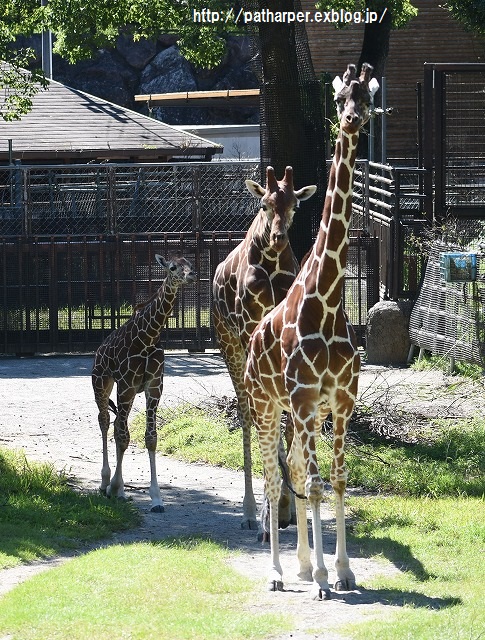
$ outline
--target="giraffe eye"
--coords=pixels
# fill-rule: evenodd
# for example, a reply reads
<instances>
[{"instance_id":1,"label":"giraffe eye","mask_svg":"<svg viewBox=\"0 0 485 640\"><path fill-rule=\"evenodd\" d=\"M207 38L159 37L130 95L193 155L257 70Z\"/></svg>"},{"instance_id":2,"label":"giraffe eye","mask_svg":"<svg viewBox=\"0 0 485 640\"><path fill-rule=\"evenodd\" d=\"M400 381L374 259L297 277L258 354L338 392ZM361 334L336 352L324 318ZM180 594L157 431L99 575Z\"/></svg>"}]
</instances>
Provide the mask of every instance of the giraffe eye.
<instances>
[{"instance_id":1,"label":"giraffe eye","mask_svg":"<svg viewBox=\"0 0 485 640\"><path fill-rule=\"evenodd\" d=\"M174 263L171 263L169 268L172 272L176 271L177 267Z\"/></svg>"},{"instance_id":2,"label":"giraffe eye","mask_svg":"<svg viewBox=\"0 0 485 640\"><path fill-rule=\"evenodd\" d=\"M266 212L266 210L267 212L269 208L268 206L265 202L261 201L261 209Z\"/></svg>"}]
</instances>

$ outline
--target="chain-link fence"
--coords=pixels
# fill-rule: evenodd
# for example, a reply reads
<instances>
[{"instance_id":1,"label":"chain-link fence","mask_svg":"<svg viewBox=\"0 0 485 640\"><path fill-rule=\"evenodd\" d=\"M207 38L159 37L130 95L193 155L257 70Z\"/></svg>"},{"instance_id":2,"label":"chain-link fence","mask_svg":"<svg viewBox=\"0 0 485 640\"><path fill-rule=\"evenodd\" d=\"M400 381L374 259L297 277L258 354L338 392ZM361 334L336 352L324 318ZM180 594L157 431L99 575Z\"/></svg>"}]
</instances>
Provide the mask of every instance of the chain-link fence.
<instances>
[{"instance_id":1,"label":"chain-link fence","mask_svg":"<svg viewBox=\"0 0 485 640\"><path fill-rule=\"evenodd\" d=\"M82 165L29 167L19 166L0 168L0 236L78 234L104 234L154 232L184 232L241 230L248 227L256 211L257 202L244 187L244 179L259 179L259 164L252 162L232 163L178 163L158 165L137 164Z\"/></svg>"}]
</instances>

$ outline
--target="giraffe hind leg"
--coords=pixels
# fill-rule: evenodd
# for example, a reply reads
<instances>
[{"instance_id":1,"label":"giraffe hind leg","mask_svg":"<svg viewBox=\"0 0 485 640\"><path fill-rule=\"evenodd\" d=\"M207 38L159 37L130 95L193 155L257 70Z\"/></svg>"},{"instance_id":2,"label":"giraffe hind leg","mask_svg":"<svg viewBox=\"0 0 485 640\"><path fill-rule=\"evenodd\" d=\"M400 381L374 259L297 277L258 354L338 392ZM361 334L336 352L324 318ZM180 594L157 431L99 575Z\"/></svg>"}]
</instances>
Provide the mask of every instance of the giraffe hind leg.
<instances>
[{"instance_id":1,"label":"giraffe hind leg","mask_svg":"<svg viewBox=\"0 0 485 640\"><path fill-rule=\"evenodd\" d=\"M108 497L113 497L126 500L122 470L122 466L124 455L130 441L130 436L128 426L128 418L133 402L135 395L135 391L130 388L124 392L120 392L118 384L117 405L117 413L114 424L114 435L116 446L117 459L115 471L107 488L106 493Z\"/></svg>"},{"instance_id":2,"label":"giraffe hind leg","mask_svg":"<svg viewBox=\"0 0 485 640\"><path fill-rule=\"evenodd\" d=\"M107 436L110 424L109 406L111 402L109 398L114 382L112 378L98 374L94 368L92 380L95 398L98 409L98 421L101 432L102 440L102 462L100 492L106 494L111 478L111 471L108 458L108 451Z\"/></svg>"}]
</instances>

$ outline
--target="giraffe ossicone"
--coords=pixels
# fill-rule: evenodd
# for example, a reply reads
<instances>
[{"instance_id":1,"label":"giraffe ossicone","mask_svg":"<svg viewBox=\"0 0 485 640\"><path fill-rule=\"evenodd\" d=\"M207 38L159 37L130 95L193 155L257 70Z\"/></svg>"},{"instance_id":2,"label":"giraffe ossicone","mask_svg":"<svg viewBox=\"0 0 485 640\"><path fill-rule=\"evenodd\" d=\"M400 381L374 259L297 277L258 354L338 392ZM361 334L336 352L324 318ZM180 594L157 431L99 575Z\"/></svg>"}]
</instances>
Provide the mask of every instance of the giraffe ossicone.
<instances>
[{"instance_id":1,"label":"giraffe ossicone","mask_svg":"<svg viewBox=\"0 0 485 640\"><path fill-rule=\"evenodd\" d=\"M164 350L160 343L160 335L172 311L178 290L181 286L195 282L197 277L190 262L181 255L168 259L156 254L155 259L167 274L161 285L150 299L144 303L135 306L131 317L122 326L110 333L98 349L95 355L92 373L92 383L98 410L98 420L102 436L102 465L100 490L109 496L124 499L125 495L122 468L123 457L130 440L128 418L135 396L144 391L146 399L146 419L145 442L148 451L150 466L150 483L151 511L163 512L164 508L156 471L156 451L157 441L156 414L163 388ZM116 468L112 478L108 458L107 436L110 423L109 407L115 408L114 435L116 446ZM110 395L116 383L117 403L110 401Z\"/></svg>"},{"instance_id":2,"label":"giraffe ossicone","mask_svg":"<svg viewBox=\"0 0 485 640\"><path fill-rule=\"evenodd\" d=\"M347 477L344 461L344 447L347 428L354 409L360 366L360 359L354 331L343 308L342 294L349 241L353 173L360 129L370 116L372 97L369 87L373 67L365 63L358 78L355 65L349 65L341 81L335 82L337 110L340 124L320 226L315 242L286 296L256 327L250 339L244 380L252 419L257 431L265 473L265 489L270 505L270 531L271 563L268 586L272 590L283 590L283 575L279 558L278 503L280 495L278 464L279 423L283 411L290 412L295 430L287 460L292 484L296 494L299 572L300 578L312 581L311 594L314 599L329 599L331 593L324 561L320 509L324 486L319 470L315 444L320 437L323 421L331 412L333 424L333 456L329 479L335 493L337 536L335 568L337 573L335 590L351 590L356 588L346 549L344 499ZM306 508L307 500L311 508L314 563L312 563L308 535Z\"/></svg>"},{"instance_id":3,"label":"giraffe ossicone","mask_svg":"<svg viewBox=\"0 0 485 640\"><path fill-rule=\"evenodd\" d=\"M252 332L262 317L284 298L298 271L298 264L289 243L288 232L300 201L308 200L315 192L316 186L308 186L294 190L292 166L286 167L283 180L277 181L273 167L266 168L266 188L251 180L246 180L246 186L252 195L260 201L260 207L244 239L216 268L213 283L213 318L218 343L229 372L238 401L238 415L242 427L243 439L245 490L243 502L243 528L258 529L256 507L252 483L251 444L251 421L244 380L244 372L248 342ZM291 515L289 511L290 502L287 498L285 513L282 517L282 526L288 525Z\"/></svg>"}]
</instances>

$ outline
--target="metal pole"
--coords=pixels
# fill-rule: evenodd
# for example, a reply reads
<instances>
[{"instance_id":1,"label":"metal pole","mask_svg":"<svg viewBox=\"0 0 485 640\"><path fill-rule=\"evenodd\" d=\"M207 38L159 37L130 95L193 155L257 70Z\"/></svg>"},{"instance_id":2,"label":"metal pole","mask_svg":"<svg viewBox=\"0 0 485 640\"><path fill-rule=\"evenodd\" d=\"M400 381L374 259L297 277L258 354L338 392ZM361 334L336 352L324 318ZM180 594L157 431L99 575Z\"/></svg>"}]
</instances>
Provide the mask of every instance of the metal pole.
<instances>
[{"instance_id":1,"label":"metal pole","mask_svg":"<svg viewBox=\"0 0 485 640\"><path fill-rule=\"evenodd\" d=\"M52 79L52 31L42 31L42 69L44 73L47 78ZM41 6L47 6L49 0L41 0Z\"/></svg>"},{"instance_id":2,"label":"metal pole","mask_svg":"<svg viewBox=\"0 0 485 640\"><path fill-rule=\"evenodd\" d=\"M374 128L375 130L374 123L374 117L371 117L369 121L369 127L368 150L368 157L369 161L374 161Z\"/></svg>"},{"instance_id":3,"label":"metal pole","mask_svg":"<svg viewBox=\"0 0 485 640\"><path fill-rule=\"evenodd\" d=\"M381 128L381 163L386 165L387 159L387 123L386 112L387 106L386 97L387 89L386 82L386 78L382 76L381 81L381 105L382 109Z\"/></svg>"}]
</instances>

